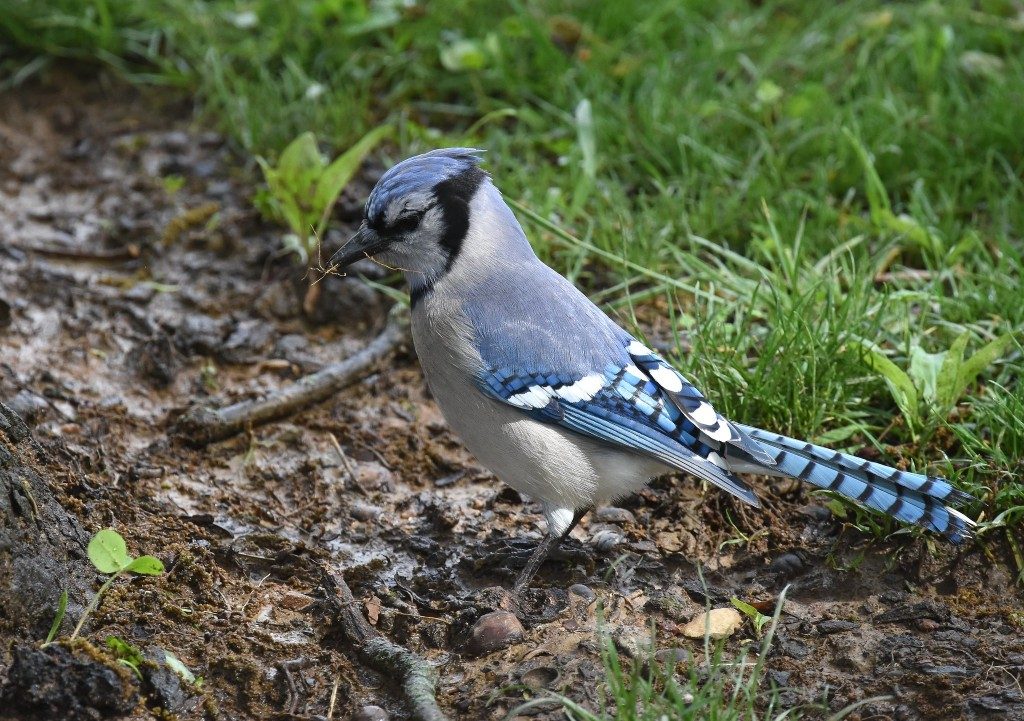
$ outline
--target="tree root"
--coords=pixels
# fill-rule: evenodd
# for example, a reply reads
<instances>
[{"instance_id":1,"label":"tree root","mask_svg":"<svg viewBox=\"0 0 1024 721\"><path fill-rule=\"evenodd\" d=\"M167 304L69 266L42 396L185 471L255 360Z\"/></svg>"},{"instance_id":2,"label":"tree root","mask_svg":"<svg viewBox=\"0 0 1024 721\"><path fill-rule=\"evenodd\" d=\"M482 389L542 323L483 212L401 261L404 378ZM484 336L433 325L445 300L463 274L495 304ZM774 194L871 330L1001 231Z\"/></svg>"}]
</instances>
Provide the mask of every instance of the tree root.
<instances>
[{"instance_id":1,"label":"tree root","mask_svg":"<svg viewBox=\"0 0 1024 721\"><path fill-rule=\"evenodd\" d=\"M386 327L366 348L340 362L332 364L282 389L263 398L241 402L221 409L199 406L193 407L177 420L171 431L173 435L191 445L201 446L230 437L248 427L287 416L330 397L359 378L366 369L391 352L407 337L408 321L393 310Z\"/></svg>"},{"instance_id":2,"label":"tree root","mask_svg":"<svg viewBox=\"0 0 1024 721\"><path fill-rule=\"evenodd\" d=\"M328 594L328 602L332 606L343 633L358 657L364 664L388 678L397 679L401 689L410 705L413 717L419 721L448 721L438 704L435 695L437 674L428 661L383 636L364 619L360 607L342 575L324 568L322 583Z\"/></svg>"}]
</instances>

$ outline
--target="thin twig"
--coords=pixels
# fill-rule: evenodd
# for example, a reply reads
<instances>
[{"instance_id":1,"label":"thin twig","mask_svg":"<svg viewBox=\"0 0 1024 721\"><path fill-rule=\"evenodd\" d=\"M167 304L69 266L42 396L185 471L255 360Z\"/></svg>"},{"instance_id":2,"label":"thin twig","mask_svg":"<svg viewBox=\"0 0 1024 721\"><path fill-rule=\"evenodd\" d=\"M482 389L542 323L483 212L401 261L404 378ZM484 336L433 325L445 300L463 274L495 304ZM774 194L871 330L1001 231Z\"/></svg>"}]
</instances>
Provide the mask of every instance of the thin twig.
<instances>
[{"instance_id":1,"label":"thin twig","mask_svg":"<svg viewBox=\"0 0 1024 721\"><path fill-rule=\"evenodd\" d=\"M203 406L193 407L175 422L172 434L190 444L200 446L229 437L249 427L286 416L327 399L356 380L377 361L392 352L407 337L407 324L403 317L393 312L385 329L366 348L342 361L328 366L264 398L242 402L220 409Z\"/></svg>"},{"instance_id":2,"label":"thin twig","mask_svg":"<svg viewBox=\"0 0 1024 721\"><path fill-rule=\"evenodd\" d=\"M140 246L134 244L129 244L120 248L90 251L66 247L45 247L21 244L12 244L12 247L27 253L75 261L92 262L123 262L138 259L141 254Z\"/></svg>"},{"instance_id":3,"label":"thin twig","mask_svg":"<svg viewBox=\"0 0 1024 721\"><path fill-rule=\"evenodd\" d=\"M330 697L329 706L327 717L327 721L333 721L333 717L337 696L338 689L340 681L340 675L335 677L335 678Z\"/></svg>"},{"instance_id":4,"label":"thin twig","mask_svg":"<svg viewBox=\"0 0 1024 721\"><path fill-rule=\"evenodd\" d=\"M397 679L411 709L413 717L419 721L448 721L438 704L435 695L437 676L431 664L411 651L389 640L372 627L363 616L361 609L342 575L324 568L322 583L328 594L328 601L333 607L333 611L343 633L360 660L369 667L389 678Z\"/></svg>"}]
</instances>

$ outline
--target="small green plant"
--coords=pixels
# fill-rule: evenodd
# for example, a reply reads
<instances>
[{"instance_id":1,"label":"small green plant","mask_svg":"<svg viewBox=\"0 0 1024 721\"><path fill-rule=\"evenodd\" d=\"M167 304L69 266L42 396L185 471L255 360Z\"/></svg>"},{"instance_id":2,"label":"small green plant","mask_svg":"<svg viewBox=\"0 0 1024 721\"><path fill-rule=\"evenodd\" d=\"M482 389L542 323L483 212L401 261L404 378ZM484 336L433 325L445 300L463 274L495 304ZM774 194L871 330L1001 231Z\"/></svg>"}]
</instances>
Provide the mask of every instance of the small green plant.
<instances>
[{"instance_id":1,"label":"small green plant","mask_svg":"<svg viewBox=\"0 0 1024 721\"><path fill-rule=\"evenodd\" d=\"M868 341L862 341L865 351L864 361L868 367L884 379L894 400L915 433L929 428L933 430L937 421L944 420L979 374L1002 356L1008 348L1013 338L1013 333L1004 334L989 342L968 358L964 357L970 334L966 331L957 337L948 350L929 354L916 342L911 348L908 367L904 371Z\"/></svg>"},{"instance_id":2,"label":"small green plant","mask_svg":"<svg viewBox=\"0 0 1024 721\"><path fill-rule=\"evenodd\" d=\"M765 626L772 621L772 617L762 614L753 606L733 596L731 603L734 607L750 619L759 638L762 637L762 631Z\"/></svg>"},{"instance_id":3,"label":"small green plant","mask_svg":"<svg viewBox=\"0 0 1024 721\"><path fill-rule=\"evenodd\" d=\"M318 241L325 229L332 209L338 197L355 174L366 155L390 134L390 127L382 126L368 133L346 152L328 164L320 152L315 135L310 132L301 133L282 152L275 167L263 157L257 157L270 193L264 200L272 218L285 223L291 231L284 239L285 248L295 253L304 264L309 264L317 249Z\"/></svg>"},{"instance_id":4,"label":"small green plant","mask_svg":"<svg viewBox=\"0 0 1024 721\"><path fill-rule=\"evenodd\" d=\"M112 575L103 584L90 601L70 636L71 641L78 636L86 620L97 607L104 594L121 574L127 572L153 576L162 574L165 570L162 562L153 556L145 555L135 558L128 554L126 544L122 536L112 528L99 530L92 538L87 547L88 558L99 572ZM59 627L59 623L55 621L55 626ZM51 628L51 634L56 635Z\"/></svg>"},{"instance_id":5,"label":"small green plant","mask_svg":"<svg viewBox=\"0 0 1024 721\"><path fill-rule=\"evenodd\" d=\"M68 599L67 589L63 589L59 598L57 611L48 633L45 641L43 645L45 646L52 643L58 632L65 616Z\"/></svg>"},{"instance_id":6,"label":"small green plant","mask_svg":"<svg viewBox=\"0 0 1024 721\"><path fill-rule=\"evenodd\" d=\"M108 636L106 639L106 644L116 657L119 664L131 669L141 681L142 675L140 667L144 660L141 651L136 647L116 636Z\"/></svg>"}]
</instances>

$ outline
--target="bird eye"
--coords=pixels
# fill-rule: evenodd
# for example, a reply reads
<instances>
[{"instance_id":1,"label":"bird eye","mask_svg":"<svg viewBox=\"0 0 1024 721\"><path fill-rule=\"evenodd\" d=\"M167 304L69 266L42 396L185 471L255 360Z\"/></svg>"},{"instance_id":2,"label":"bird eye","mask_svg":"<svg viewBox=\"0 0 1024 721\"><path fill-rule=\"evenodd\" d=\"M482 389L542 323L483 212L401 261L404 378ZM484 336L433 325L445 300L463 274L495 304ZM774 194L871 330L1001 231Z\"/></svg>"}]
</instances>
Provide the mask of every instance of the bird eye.
<instances>
[{"instance_id":1,"label":"bird eye","mask_svg":"<svg viewBox=\"0 0 1024 721\"><path fill-rule=\"evenodd\" d=\"M417 228L422 217L422 213L411 213L395 220L388 228L390 232L398 234L411 232Z\"/></svg>"}]
</instances>

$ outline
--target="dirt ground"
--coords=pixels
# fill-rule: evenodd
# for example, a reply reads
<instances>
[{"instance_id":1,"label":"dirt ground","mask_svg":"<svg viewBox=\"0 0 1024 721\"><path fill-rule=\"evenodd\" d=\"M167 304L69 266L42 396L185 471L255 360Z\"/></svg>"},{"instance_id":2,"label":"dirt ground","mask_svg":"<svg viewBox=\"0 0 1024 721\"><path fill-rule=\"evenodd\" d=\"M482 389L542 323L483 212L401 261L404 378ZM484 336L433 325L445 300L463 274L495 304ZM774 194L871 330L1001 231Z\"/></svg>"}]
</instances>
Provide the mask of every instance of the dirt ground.
<instances>
[{"instance_id":1,"label":"dirt ground","mask_svg":"<svg viewBox=\"0 0 1024 721\"><path fill-rule=\"evenodd\" d=\"M514 573L500 553L536 542L542 529L538 506L505 488L472 459L445 427L410 350L327 403L233 439L196 450L168 436L173 421L194 402L226 403L259 395L359 349L383 326L389 302L358 279L329 278L314 318L301 315L301 272L280 251L280 230L262 222L251 204L255 175L219 136L191 124L189 106L98 78L58 74L0 97L0 397L27 421L60 500L90 532L112 525L126 537L131 552L159 556L167 574L119 579L83 631L90 644L57 645L41 661L37 647L49 623L31 625L0 644L0 685L8 687L0 718L275 718L381 718L363 707L380 705L394 720L408 717L392 681L362 667L332 622L317 569L341 569L375 628L437 664L441 706L455 719L498 719L545 688L597 707L602 688L597 619L624 652L642 658L652 631L661 655L701 663L702 643L684 638L680 628L706 605L726 606L733 595L768 610L788 583L790 588L766 675L786 704L818 703L814 718L863 698L886 696L853 714L852 719L1024 719L1022 601L1006 550L996 538L959 549L906 536L879 543L845 526L796 484L759 482L764 509L746 509L682 476L661 479L636 497L584 519L570 544L592 561L547 563L530 597L537 611L521 642L483 657L469 654L466 639L476 618L504 603L495 586L508 586ZM142 683L110 658L103 641L114 634L150 654L169 649L204 681L197 688L148 666ZM340 202L335 224L347 230L380 168L370 168ZM758 644L750 622L725 644L728 658ZM102 683L127 686L124 704L105 703ZM73 599L61 636L67 637L85 599ZM64 682L23 690L55 669ZM78 571L96 588L102 579L85 565ZM533 709L536 718L563 718L560 711Z\"/></svg>"}]
</instances>

